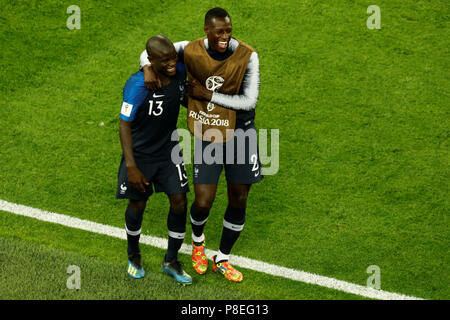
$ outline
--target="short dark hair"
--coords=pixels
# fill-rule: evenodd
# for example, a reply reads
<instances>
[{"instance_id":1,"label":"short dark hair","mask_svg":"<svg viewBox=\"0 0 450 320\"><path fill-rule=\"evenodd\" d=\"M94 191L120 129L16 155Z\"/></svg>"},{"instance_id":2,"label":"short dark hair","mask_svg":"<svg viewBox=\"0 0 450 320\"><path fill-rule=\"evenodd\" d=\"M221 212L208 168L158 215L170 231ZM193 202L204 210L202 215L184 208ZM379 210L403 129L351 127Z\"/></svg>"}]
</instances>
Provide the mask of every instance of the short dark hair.
<instances>
[{"instance_id":1,"label":"short dark hair","mask_svg":"<svg viewBox=\"0 0 450 320\"><path fill-rule=\"evenodd\" d=\"M173 43L166 36L162 35L156 35L147 40L146 47L147 54L151 57L157 52L160 52L161 50L166 51L173 47Z\"/></svg>"},{"instance_id":2,"label":"short dark hair","mask_svg":"<svg viewBox=\"0 0 450 320\"><path fill-rule=\"evenodd\" d=\"M205 25L209 23L208 22L214 18L223 18L227 17L231 19L231 18L226 10L222 8L218 7L214 8L213 8L208 11L205 16Z\"/></svg>"}]
</instances>

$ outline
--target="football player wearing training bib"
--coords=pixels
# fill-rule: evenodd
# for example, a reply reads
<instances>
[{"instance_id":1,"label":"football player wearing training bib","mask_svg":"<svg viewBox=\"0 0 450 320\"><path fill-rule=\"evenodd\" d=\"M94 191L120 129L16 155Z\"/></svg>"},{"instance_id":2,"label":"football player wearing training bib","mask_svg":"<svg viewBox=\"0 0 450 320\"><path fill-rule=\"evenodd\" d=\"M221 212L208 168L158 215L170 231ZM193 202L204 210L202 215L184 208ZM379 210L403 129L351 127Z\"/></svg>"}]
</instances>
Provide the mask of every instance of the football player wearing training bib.
<instances>
[{"instance_id":1,"label":"football player wearing training bib","mask_svg":"<svg viewBox=\"0 0 450 320\"><path fill-rule=\"evenodd\" d=\"M195 271L200 274L204 274L209 266L205 253L205 236L203 231L215 198L219 178L224 168L227 182L228 205L224 216L220 247L217 255L213 257L212 270L221 273L230 281L239 282L243 280L243 275L229 263L230 252L244 227L248 194L252 184L259 182L262 178L254 120L260 80L258 55L252 47L232 37L232 25L230 15L222 8L213 8L206 13L204 28L206 37L190 42L186 41L175 43L178 55L185 63L189 81L188 92L189 96L188 107L188 127L202 146L194 158L194 178L195 200L191 207L190 214L193 241L192 262ZM141 65L144 70L145 84L150 88L159 88L159 80L151 66L147 66L147 52L142 52L141 57ZM200 156L210 154L215 161L207 161Z\"/></svg>"},{"instance_id":2,"label":"football player wearing training bib","mask_svg":"<svg viewBox=\"0 0 450 320\"><path fill-rule=\"evenodd\" d=\"M163 84L159 90L148 90L144 83L144 73L140 71L132 75L126 83L123 94L123 101L120 116L120 137L123 154L119 169L117 191L116 197L120 199L127 198L129 203L125 213L125 222L128 244L128 274L134 278L142 278L146 274L142 265L139 243L143 215L148 199L153 192L165 192L168 196L170 203L170 208L167 221L168 231L168 248L162 266L163 272L174 277L177 283L184 285L192 284L192 278L185 272L177 259L177 255L185 236L187 209L187 201L186 194L189 190L184 164L177 141L172 141L172 134L176 132L176 126L179 113L180 104L184 99L184 85L186 76L184 65L177 62L177 53L171 41L163 36L154 36L147 41L147 50L150 54L148 58ZM179 161L173 162L172 155L173 150L177 151Z\"/></svg>"}]
</instances>

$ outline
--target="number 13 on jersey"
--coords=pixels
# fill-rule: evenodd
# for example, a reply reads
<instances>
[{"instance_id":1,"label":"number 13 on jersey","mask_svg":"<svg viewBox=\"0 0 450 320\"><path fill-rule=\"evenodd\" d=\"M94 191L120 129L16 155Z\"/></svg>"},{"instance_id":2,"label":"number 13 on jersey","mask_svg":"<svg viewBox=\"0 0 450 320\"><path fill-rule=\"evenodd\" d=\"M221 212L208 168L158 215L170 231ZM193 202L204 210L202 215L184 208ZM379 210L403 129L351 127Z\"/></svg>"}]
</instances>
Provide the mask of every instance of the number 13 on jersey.
<instances>
[{"instance_id":1,"label":"number 13 on jersey","mask_svg":"<svg viewBox=\"0 0 450 320\"><path fill-rule=\"evenodd\" d=\"M153 110L153 100L149 100L150 105L149 108L149 115L158 116L162 114L163 110L162 106L163 102L164 101L155 101L157 106L156 105L156 110ZM153 114L152 112L153 111Z\"/></svg>"},{"instance_id":2,"label":"number 13 on jersey","mask_svg":"<svg viewBox=\"0 0 450 320\"><path fill-rule=\"evenodd\" d=\"M182 182L187 179L185 166L183 161L179 164L176 164L176 168L177 166L180 181Z\"/></svg>"}]
</instances>

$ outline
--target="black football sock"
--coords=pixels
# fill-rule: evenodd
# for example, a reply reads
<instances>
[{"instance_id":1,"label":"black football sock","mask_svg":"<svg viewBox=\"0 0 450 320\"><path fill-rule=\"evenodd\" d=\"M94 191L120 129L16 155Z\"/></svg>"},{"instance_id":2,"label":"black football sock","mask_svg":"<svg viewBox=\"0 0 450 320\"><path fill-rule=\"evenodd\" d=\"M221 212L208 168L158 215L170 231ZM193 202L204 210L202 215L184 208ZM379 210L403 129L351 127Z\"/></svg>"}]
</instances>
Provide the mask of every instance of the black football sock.
<instances>
[{"instance_id":1,"label":"black football sock","mask_svg":"<svg viewBox=\"0 0 450 320\"><path fill-rule=\"evenodd\" d=\"M143 217L143 212L138 212L133 210L129 204L125 212L125 226L127 235L128 245L127 251L128 255L135 253L139 253L140 251L139 246L139 242Z\"/></svg>"},{"instance_id":2,"label":"black football sock","mask_svg":"<svg viewBox=\"0 0 450 320\"><path fill-rule=\"evenodd\" d=\"M246 208L234 208L229 205L228 206L225 213L223 224L223 228L221 240L220 245L220 252L226 255L230 254L232 248L239 237L240 234L243 229L245 221Z\"/></svg>"},{"instance_id":3,"label":"black football sock","mask_svg":"<svg viewBox=\"0 0 450 320\"><path fill-rule=\"evenodd\" d=\"M165 258L165 262L170 262L176 260L178 252L182 245L185 236L186 228L186 224L187 208L180 212L176 212L171 209L168 216L167 223L168 231L169 235L168 240L168 247L167 252Z\"/></svg>"},{"instance_id":4,"label":"black football sock","mask_svg":"<svg viewBox=\"0 0 450 320\"><path fill-rule=\"evenodd\" d=\"M209 215L209 209L199 208L198 209L194 202L191 206L190 212L190 216L191 224L193 235L197 237L201 237L206 223ZM194 242L195 245L201 245L201 241L200 243Z\"/></svg>"}]
</instances>

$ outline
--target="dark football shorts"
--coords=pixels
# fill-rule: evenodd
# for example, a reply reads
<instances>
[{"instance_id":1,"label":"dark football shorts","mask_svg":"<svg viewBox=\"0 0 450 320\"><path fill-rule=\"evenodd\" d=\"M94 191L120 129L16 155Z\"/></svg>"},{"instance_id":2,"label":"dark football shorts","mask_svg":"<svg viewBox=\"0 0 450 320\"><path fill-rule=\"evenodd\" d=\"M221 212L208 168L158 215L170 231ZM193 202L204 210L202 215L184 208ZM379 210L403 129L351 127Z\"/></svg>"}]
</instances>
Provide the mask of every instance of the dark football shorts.
<instances>
[{"instance_id":1,"label":"dark football shorts","mask_svg":"<svg viewBox=\"0 0 450 320\"><path fill-rule=\"evenodd\" d=\"M225 143L214 143L203 141L196 139L196 144L201 144L201 148L196 145L195 150L193 172L193 184L217 184L223 168L225 169L225 173L226 181L231 184L252 184L260 182L263 178L258 148L257 135L253 122L245 130L241 129L235 129L234 138Z\"/></svg>"},{"instance_id":2,"label":"dark football shorts","mask_svg":"<svg viewBox=\"0 0 450 320\"><path fill-rule=\"evenodd\" d=\"M184 162L177 164L175 164L169 159L163 162L147 163L136 160L137 166L143 174L145 178L150 184L148 185L144 185L146 192L142 192L130 186L128 182L127 169L123 156L119 167L116 197L118 199L147 200L153 192L153 187L156 192L164 192L169 195L178 194L183 194L190 191L189 190L188 182Z\"/></svg>"}]
</instances>

